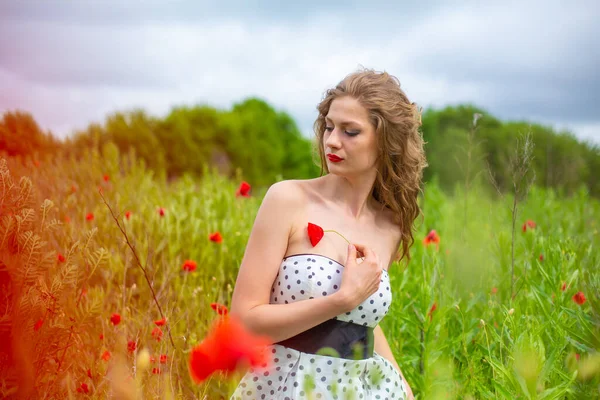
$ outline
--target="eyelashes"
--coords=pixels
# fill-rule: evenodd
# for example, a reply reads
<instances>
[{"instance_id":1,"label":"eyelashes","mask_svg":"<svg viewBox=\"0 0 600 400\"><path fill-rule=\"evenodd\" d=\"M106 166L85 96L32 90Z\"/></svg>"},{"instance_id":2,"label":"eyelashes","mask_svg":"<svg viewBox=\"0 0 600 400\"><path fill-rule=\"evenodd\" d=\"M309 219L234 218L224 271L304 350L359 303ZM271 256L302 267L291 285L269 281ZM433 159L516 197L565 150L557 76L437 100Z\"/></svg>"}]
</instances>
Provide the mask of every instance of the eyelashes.
<instances>
[{"instance_id":1,"label":"eyelashes","mask_svg":"<svg viewBox=\"0 0 600 400\"><path fill-rule=\"evenodd\" d=\"M359 134L361 132L359 131L345 131L345 133L349 136L353 137ZM326 131L331 132L333 129L333 127L330 127L326 126L325 129Z\"/></svg>"}]
</instances>

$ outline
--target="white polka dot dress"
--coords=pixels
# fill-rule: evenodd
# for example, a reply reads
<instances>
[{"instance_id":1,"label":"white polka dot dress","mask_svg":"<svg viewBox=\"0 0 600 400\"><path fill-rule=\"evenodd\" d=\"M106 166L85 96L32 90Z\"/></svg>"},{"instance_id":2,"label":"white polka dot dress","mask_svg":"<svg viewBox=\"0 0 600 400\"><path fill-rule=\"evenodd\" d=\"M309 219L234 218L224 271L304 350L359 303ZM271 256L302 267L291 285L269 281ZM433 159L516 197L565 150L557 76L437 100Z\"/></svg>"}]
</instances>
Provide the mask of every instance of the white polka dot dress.
<instances>
[{"instance_id":1,"label":"white polka dot dress","mask_svg":"<svg viewBox=\"0 0 600 400\"><path fill-rule=\"evenodd\" d=\"M280 344L274 344L268 347L272 353L273 363L270 367L264 366L250 369L241 380L230 400L265 399L289 400L328 399L405 399L407 390L401 377L395 367L383 357L373 351L366 357L350 357L316 354L316 351L306 351ZM286 257L281 264L280 269L272 287L270 304L284 304L331 294L338 290L341 283L343 265L325 256L314 254L297 254ZM384 270L378 291L373 294L353 310L338 316L327 322L321 330L311 329L313 338L326 337L331 325L336 331L329 339L345 338L355 331L371 331L388 312L392 299L389 276ZM303 350L307 350L313 340L309 336L301 337L309 332L298 335ZM282 343L293 343L293 339Z\"/></svg>"}]
</instances>

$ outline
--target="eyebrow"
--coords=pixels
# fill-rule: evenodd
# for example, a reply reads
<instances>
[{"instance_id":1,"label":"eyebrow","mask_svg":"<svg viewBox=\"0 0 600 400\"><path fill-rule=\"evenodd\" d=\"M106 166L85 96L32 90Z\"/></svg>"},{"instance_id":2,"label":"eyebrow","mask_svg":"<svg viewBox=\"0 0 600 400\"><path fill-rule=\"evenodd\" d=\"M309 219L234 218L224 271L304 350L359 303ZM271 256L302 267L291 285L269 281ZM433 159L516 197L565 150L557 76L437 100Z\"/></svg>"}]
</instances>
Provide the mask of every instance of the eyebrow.
<instances>
[{"instance_id":1,"label":"eyebrow","mask_svg":"<svg viewBox=\"0 0 600 400\"><path fill-rule=\"evenodd\" d=\"M361 124L358 122L350 120L351 121L342 121L340 124L341 126L354 125L358 127L358 128L362 128L362 124ZM325 116L325 120L328 122L333 122L333 120L327 116Z\"/></svg>"}]
</instances>

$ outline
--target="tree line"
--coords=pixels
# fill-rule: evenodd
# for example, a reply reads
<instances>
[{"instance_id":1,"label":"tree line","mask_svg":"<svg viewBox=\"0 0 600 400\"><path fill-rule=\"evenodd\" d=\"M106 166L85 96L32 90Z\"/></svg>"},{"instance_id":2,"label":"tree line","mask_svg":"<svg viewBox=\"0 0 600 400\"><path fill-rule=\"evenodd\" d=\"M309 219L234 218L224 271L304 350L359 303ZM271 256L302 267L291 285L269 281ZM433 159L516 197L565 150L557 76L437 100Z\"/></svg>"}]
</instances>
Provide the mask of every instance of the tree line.
<instances>
[{"instance_id":1,"label":"tree line","mask_svg":"<svg viewBox=\"0 0 600 400\"><path fill-rule=\"evenodd\" d=\"M157 118L140 109L124 112L116 112L108 116L103 124L91 124L86 128L60 141L49 131L44 133L30 113L18 110L5 112L0 123L0 152L7 156L20 157L68 156L79 157L84 149L99 148L111 141L123 152L134 150L147 166L172 180L185 173L201 176L206 166L213 167L231 178L240 175L255 186L266 186L280 179L306 179L318 176L320 170L312 138L304 138L292 117L257 98L249 98L224 111L207 105L174 107L165 118ZM482 176L482 172L493 176L499 189L503 191L510 190L512 184L510 166L511 160L516 151L517 137L523 133L529 133L534 145L531 169L535 176L535 185L554 188L568 196L584 185L592 196L600 197L600 146L579 140L569 132L556 132L550 127L523 122L502 121L473 105L460 105L437 109L429 109L422 116L422 131L426 144L426 152L429 165L424 172L424 181L436 179L441 187L449 191L470 176Z\"/></svg>"}]
</instances>

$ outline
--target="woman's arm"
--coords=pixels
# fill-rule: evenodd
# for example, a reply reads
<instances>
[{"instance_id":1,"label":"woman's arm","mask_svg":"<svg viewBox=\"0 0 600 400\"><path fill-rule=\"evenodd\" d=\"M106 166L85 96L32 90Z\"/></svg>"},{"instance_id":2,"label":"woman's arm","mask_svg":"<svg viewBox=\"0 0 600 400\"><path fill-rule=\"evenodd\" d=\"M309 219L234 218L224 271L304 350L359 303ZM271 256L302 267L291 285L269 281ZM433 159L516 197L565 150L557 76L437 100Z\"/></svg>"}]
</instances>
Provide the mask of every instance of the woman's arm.
<instances>
[{"instance_id":1,"label":"woman's arm","mask_svg":"<svg viewBox=\"0 0 600 400\"><path fill-rule=\"evenodd\" d=\"M294 181L282 181L272 185L265 195L254 222L237 278L231 302L231 314L237 314L248 328L256 334L268 336L275 342L285 340L347 311L347 301L339 291L327 296L285 304L269 304L272 286L288 247L288 242L296 213L304 209L303 193Z\"/></svg>"},{"instance_id":2,"label":"woman's arm","mask_svg":"<svg viewBox=\"0 0 600 400\"><path fill-rule=\"evenodd\" d=\"M407 381L403 375L398 364L395 359L383 331L378 324L374 331L374 350L380 355L385 358L394 365L397 370L404 381L406 386L408 390L408 399L414 399L414 396L410 387Z\"/></svg>"}]
</instances>

